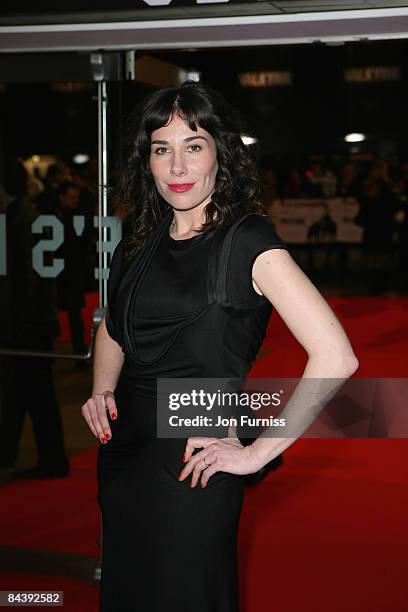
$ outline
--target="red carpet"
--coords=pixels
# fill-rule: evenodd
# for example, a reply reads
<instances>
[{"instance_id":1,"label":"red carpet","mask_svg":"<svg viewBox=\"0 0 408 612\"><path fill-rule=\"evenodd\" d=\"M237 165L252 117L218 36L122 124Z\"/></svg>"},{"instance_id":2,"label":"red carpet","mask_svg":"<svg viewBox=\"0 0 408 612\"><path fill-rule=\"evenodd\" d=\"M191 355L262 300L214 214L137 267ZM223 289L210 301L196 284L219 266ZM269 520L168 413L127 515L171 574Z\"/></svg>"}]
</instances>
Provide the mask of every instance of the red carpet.
<instances>
[{"instance_id":1,"label":"red carpet","mask_svg":"<svg viewBox=\"0 0 408 612\"><path fill-rule=\"evenodd\" d=\"M403 612L408 609L405 586L408 531L406 517L408 504L407 469L407 440L320 440L304 439L298 441L284 453L285 463L276 473L270 473L261 484L247 491L240 532L240 562L243 612L386 612Z\"/></svg>"},{"instance_id":2,"label":"red carpet","mask_svg":"<svg viewBox=\"0 0 408 612\"><path fill-rule=\"evenodd\" d=\"M84 555L99 555L96 540L99 536L99 510L95 503L97 491L95 478L97 441L95 439L95 448L71 458L72 476L66 479L48 479L9 483L2 488L3 495L7 498L7 505L1 505L2 545Z\"/></svg>"},{"instance_id":3,"label":"red carpet","mask_svg":"<svg viewBox=\"0 0 408 612\"><path fill-rule=\"evenodd\" d=\"M96 539L100 537L100 515L96 497L96 455L97 441L94 449L71 458L71 467L72 473L68 479L49 479L32 482L13 482L2 487L2 497L4 501L0 508L1 526L1 546L21 549L22 559L28 551L46 551L52 553L63 553L69 555L82 555L99 559L99 550ZM93 572L89 571L89 581L59 576L58 563L55 569L56 575L49 576L40 574L37 567L33 567L32 574L19 572L2 572L0 579L0 590L32 590L64 591L64 612L96 612L98 608L98 587L92 580Z\"/></svg>"},{"instance_id":4,"label":"red carpet","mask_svg":"<svg viewBox=\"0 0 408 612\"><path fill-rule=\"evenodd\" d=\"M300 439L284 453L284 465L255 487L247 487L239 537L239 556L243 612L375 612L379 611L406 612L405 561L408 539L407 515L408 499L408 441L404 439L364 440ZM4 546L86 555L97 555L96 539L99 534L99 512L96 501L95 450L74 457L72 475L67 481L11 484L2 487L4 502L0 510ZM358 377L408 377L408 323L408 298L335 298L328 300L348 332L360 362ZM255 377L282 376L300 376L306 363L306 354L290 334L278 316L274 314L260 355L250 374ZM3 575L1 589L36 588L65 590L65 609L90 612L97 610L97 587L73 579L17 574ZM89 322L91 305L94 301L92 296L88 301L87 317Z\"/></svg>"}]
</instances>

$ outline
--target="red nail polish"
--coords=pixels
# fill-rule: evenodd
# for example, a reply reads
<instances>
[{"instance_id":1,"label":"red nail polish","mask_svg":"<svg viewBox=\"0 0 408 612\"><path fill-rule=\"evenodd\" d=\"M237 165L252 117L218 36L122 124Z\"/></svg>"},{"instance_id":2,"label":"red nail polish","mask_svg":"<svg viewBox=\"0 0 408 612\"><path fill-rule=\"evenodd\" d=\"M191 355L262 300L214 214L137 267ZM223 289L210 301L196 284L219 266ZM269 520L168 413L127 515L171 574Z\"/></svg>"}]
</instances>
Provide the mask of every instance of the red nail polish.
<instances>
[{"instance_id":1,"label":"red nail polish","mask_svg":"<svg viewBox=\"0 0 408 612\"><path fill-rule=\"evenodd\" d=\"M116 419L117 418L117 414L116 413L112 413L111 417L112 419Z\"/></svg>"},{"instance_id":2,"label":"red nail polish","mask_svg":"<svg viewBox=\"0 0 408 612\"><path fill-rule=\"evenodd\" d=\"M106 441L106 440L103 436L101 439L102 444L103 443L107 442Z\"/></svg>"},{"instance_id":3,"label":"red nail polish","mask_svg":"<svg viewBox=\"0 0 408 612\"><path fill-rule=\"evenodd\" d=\"M183 455L182 460L184 462L186 462L186 455Z\"/></svg>"},{"instance_id":4,"label":"red nail polish","mask_svg":"<svg viewBox=\"0 0 408 612\"><path fill-rule=\"evenodd\" d=\"M106 436L106 440L109 440L111 438L110 434L106 434L105 438Z\"/></svg>"}]
</instances>

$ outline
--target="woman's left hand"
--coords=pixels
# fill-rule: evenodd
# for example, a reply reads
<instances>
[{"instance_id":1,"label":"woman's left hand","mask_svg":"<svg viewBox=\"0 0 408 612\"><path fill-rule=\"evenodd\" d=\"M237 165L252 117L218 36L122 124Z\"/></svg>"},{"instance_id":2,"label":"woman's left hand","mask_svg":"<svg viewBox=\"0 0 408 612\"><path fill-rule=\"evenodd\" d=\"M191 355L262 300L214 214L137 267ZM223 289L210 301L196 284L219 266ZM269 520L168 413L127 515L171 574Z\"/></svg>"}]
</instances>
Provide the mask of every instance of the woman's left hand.
<instances>
[{"instance_id":1,"label":"woman's left hand","mask_svg":"<svg viewBox=\"0 0 408 612\"><path fill-rule=\"evenodd\" d=\"M194 487L197 483L202 473L201 486L205 487L210 477L217 472L221 471L239 475L244 475L253 473L257 471L262 467L254 449L251 445L244 447L241 443L238 438L208 438L195 437L188 438L184 458L186 464L181 471L178 478L181 482L192 472L192 476L190 486ZM203 450L193 455L193 450L197 448L202 448Z\"/></svg>"}]
</instances>

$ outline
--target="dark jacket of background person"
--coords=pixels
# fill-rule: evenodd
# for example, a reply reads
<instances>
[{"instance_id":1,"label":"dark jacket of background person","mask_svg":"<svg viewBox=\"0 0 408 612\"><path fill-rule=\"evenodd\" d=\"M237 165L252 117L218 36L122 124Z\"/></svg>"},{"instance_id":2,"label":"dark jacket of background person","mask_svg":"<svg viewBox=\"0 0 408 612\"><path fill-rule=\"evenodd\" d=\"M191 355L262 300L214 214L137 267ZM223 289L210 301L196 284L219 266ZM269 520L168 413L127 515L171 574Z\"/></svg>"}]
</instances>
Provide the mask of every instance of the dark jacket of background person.
<instances>
[{"instance_id":1,"label":"dark jacket of background person","mask_svg":"<svg viewBox=\"0 0 408 612\"><path fill-rule=\"evenodd\" d=\"M348 162L344 164L339 170L339 179L337 189L337 195L340 197L357 197L360 192L361 188L360 183L359 168L356 164Z\"/></svg>"},{"instance_id":2,"label":"dark jacket of background person","mask_svg":"<svg viewBox=\"0 0 408 612\"><path fill-rule=\"evenodd\" d=\"M364 184L361 192L358 197L360 206L360 210L354 222L363 227L363 248L366 253L391 253L394 247L393 240L393 235L395 228L395 221L394 217L399 207L398 202L389 185L383 180L376 180L368 179Z\"/></svg>"},{"instance_id":3,"label":"dark jacket of background person","mask_svg":"<svg viewBox=\"0 0 408 612\"><path fill-rule=\"evenodd\" d=\"M32 233L31 226L39 214L35 206L26 194L10 203L6 212L8 274L10 285L12 301L12 329L13 343L17 346L25 346L44 347L49 346L60 333L60 329L56 304L56 280L52 278L43 278L34 269L32 263L32 253L35 245L42 237Z\"/></svg>"},{"instance_id":4,"label":"dark jacket of background person","mask_svg":"<svg viewBox=\"0 0 408 612\"><path fill-rule=\"evenodd\" d=\"M58 290L58 308L64 310L72 307L81 308L85 307L85 295L87 283L87 269L86 265L88 260L89 249L87 240L76 235L73 224L73 218L74 214L79 214L74 211L62 211L57 209L56 216L62 221L64 228L64 243L55 251L55 257L64 259L64 268L57 278Z\"/></svg>"},{"instance_id":5,"label":"dark jacket of background person","mask_svg":"<svg viewBox=\"0 0 408 612\"><path fill-rule=\"evenodd\" d=\"M73 181L79 190L78 214L84 215L85 219L85 240L89 241L86 248L87 254L87 261L82 264L86 269L86 287L87 291L96 291L98 288L98 281L95 277L95 269L98 264L97 244L98 238L98 228L94 226L94 216L98 214L98 201L96 195L90 187L90 182L88 172L77 170L73 175Z\"/></svg>"},{"instance_id":6,"label":"dark jacket of background person","mask_svg":"<svg viewBox=\"0 0 408 612\"><path fill-rule=\"evenodd\" d=\"M57 193L58 187L63 181L67 179L66 169L58 164L51 164L48 168L46 177L44 183L44 189L36 198L38 210L42 214L54 214L58 203L58 197Z\"/></svg>"}]
</instances>

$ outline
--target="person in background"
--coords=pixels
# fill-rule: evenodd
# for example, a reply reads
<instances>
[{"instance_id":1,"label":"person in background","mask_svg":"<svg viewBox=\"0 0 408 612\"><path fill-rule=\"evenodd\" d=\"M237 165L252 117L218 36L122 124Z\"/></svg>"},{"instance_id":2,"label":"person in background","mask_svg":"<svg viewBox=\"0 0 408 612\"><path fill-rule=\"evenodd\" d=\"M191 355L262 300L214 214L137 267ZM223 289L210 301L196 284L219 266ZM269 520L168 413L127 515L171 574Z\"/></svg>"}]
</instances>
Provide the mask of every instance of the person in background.
<instances>
[{"instance_id":1,"label":"person in background","mask_svg":"<svg viewBox=\"0 0 408 612\"><path fill-rule=\"evenodd\" d=\"M74 219L75 215L81 215L79 209L80 191L75 183L71 181L65 181L58 187L57 194L58 199L56 214L63 224L64 230L64 243L56 250L56 257L64 259L64 268L57 278L58 300L58 309L67 311L73 349L76 354L87 354L87 347L85 341L85 329L81 311L85 304L85 297L87 278L86 264L92 247L86 222L81 227L75 226ZM78 367L86 367L86 363L79 359L76 363Z\"/></svg>"},{"instance_id":2,"label":"person in background","mask_svg":"<svg viewBox=\"0 0 408 612\"><path fill-rule=\"evenodd\" d=\"M395 215L396 225L397 223L398 249L398 263L399 271L402 276L402 280L404 288L408 288L408 179L400 175L395 177L393 184L393 190L398 202L398 210Z\"/></svg>"},{"instance_id":3,"label":"person in background","mask_svg":"<svg viewBox=\"0 0 408 612\"><path fill-rule=\"evenodd\" d=\"M392 258L394 250L393 236L396 224L395 215L399 208L398 200L393 192L388 174L386 163L382 161L375 161L371 166L358 198L360 207L355 222L363 228L363 248L368 274L368 288L371 293L382 293L387 289L392 265Z\"/></svg>"},{"instance_id":4,"label":"person in background","mask_svg":"<svg viewBox=\"0 0 408 612\"><path fill-rule=\"evenodd\" d=\"M359 188L358 179L358 169L355 163L349 161L344 164L339 170L338 196L345 198L348 197L355 197L358 193Z\"/></svg>"},{"instance_id":5,"label":"person in background","mask_svg":"<svg viewBox=\"0 0 408 612\"><path fill-rule=\"evenodd\" d=\"M294 198L300 198L304 196L304 181L302 173L298 165L296 164L290 167L283 193L284 197L289 199Z\"/></svg>"},{"instance_id":6,"label":"person in background","mask_svg":"<svg viewBox=\"0 0 408 612\"><path fill-rule=\"evenodd\" d=\"M32 252L35 245L42 238L31 231L32 224L39 215L37 208L29 194L29 177L23 164L17 160L8 160L6 165L4 187L11 199L6 211L7 242L8 311L2 322L7 331L7 344L10 348L21 351L52 351L54 341L60 332L56 302L56 283L54 278L42 278L32 266ZM14 467L18 457L19 443L27 411L31 418L38 457L37 464L28 469L16 470L12 475L18 478L66 477L69 473L69 462L65 450L62 421L53 378L51 358L17 356L2 359L2 417L0 428L1 463L3 467Z\"/></svg>"},{"instance_id":7,"label":"person in background","mask_svg":"<svg viewBox=\"0 0 408 612\"><path fill-rule=\"evenodd\" d=\"M98 229L94 224L94 218L98 213L98 203L97 198L94 192L91 188L89 175L86 169L78 168L73 171L73 181L79 190L79 200L77 214L84 214L85 221L84 236L89 248L88 256L84 264L86 268L86 289L89 291L97 291L98 285L94 271L98 264L97 244L98 238Z\"/></svg>"},{"instance_id":8,"label":"person in background","mask_svg":"<svg viewBox=\"0 0 408 612\"><path fill-rule=\"evenodd\" d=\"M306 184L306 190L309 197L334 197L337 192L337 177L332 170L328 169L318 162L313 162L305 174Z\"/></svg>"},{"instance_id":9,"label":"person in background","mask_svg":"<svg viewBox=\"0 0 408 612\"><path fill-rule=\"evenodd\" d=\"M97 214L97 200L95 194L90 188L88 175L86 171L82 169L75 169L72 174L72 179L80 193L79 195L78 212L93 218L94 215Z\"/></svg>"},{"instance_id":10,"label":"person in background","mask_svg":"<svg viewBox=\"0 0 408 612\"><path fill-rule=\"evenodd\" d=\"M262 187L262 193L261 198L267 212L273 204L274 200L278 197L278 180L276 171L270 167L264 167L261 175Z\"/></svg>"},{"instance_id":11,"label":"person in background","mask_svg":"<svg viewBox=\"0 0 408 612\"><path fill-rule=\"evenodd\" d=\"M64 178L63 174L58 164L51 164L48 168L44 184L44 188L42 192L38 194L36 201L37 203L38 211L42 214L54 214L57 206L57 190L59 185L63 182Z\"/></svg>"}]
</instances>

